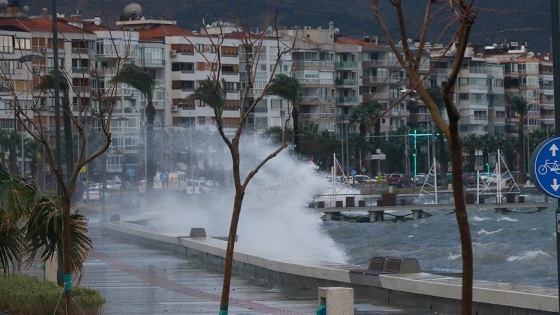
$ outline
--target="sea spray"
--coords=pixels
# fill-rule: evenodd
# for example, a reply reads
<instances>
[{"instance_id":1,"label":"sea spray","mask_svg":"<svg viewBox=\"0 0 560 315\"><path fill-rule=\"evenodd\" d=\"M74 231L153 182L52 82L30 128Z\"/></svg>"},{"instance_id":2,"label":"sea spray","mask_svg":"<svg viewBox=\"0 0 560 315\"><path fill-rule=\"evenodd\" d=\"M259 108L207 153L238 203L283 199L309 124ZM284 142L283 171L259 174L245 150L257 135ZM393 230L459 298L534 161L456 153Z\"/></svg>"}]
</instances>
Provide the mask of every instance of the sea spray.
<instances>
[{"instance_id":1,"label":"sea spray","mask_svg":"<svg viewBox=\"0 0 560 315\"><path fill-rule=\"evenodd\" d=\"M277 256L282 259L303 260L319 260L333 262L345 262L345 257L343 252L337 245L321 228L320 214L313 212L308 206L314 195L321 191L327 183L324 175L318 173L316 165L304 160L298 160L290 150L284 150L276 157L267 162L255 176L247 187L237 233L239 238L236 247ZM188 235L191 228L198 227L205 228L207 235L222 237L228 236L234 197L230 155L222 144L222 154L216 154L212 163L222 165L222 173L217 176L223 180L219 188L207 194L188 196L179 192L167 198L161 208L160 218L151 222L151 226L166 234L173 235ZM244 136L241 148L241 172L243 178L275 148L265 140L257 136ZM210 136L200 140L199 145L218 147L221 140Z\"/></svg>"}]
</instances>

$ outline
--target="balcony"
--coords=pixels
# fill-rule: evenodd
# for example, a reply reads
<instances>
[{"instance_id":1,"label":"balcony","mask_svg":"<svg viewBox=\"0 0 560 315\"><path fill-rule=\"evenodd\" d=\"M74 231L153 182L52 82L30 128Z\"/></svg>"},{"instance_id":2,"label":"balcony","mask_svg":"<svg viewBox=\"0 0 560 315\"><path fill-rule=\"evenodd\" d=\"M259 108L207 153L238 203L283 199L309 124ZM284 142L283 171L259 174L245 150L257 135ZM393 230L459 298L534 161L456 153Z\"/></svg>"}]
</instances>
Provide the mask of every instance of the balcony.
<instances>
[{"instance_id":1,"label":"balcony","mask_svg":"<svg viewBox=\"0 0 560 315\"><path fill-rule=\"evenodd\" d=\"M364 103L365 102L366 102L374 100L389 100L390 98L390 97L389 93L372 93L370 94L364 94L362 95Z\"/></svg>"},{"instance_id":2,"label":"balcony","mask_svg":"<svg viewBox=\"0 0 560 315\"><path fill-rule=\"evenodd\" d=\"M336 79L336 85L347 85L356 86L358 82L357 81L356 79Z\"/></svg>"},{"instance_id":3,"label":"balcony","mask_svg":"<svg viewBox=\"0 0 560 315\"><path fill-rule=\"evenodd\" d=\"M399 83L403 82L406 78L398 77L377 76L368 76L366 77L362 77L362 84L365 85L376 85L388 83Z\"/></svg>"},{"instance_id":4,"label":"balcony","mask_svg":"<svg viewBox=\"0 0 560 315\"><path fill-rule=\"evenodd\" d=\"M298 78L298 83L301 85L326 85L331 86L334 84L334 80L332 79L302 79Z\"/></svg>"},{"instance_id":5,"label":"balcony","mask_svg":"<svg viewBox=\"0 0 560 315\"><path fill-rule=\"evenodd\" d=\"M300 102L306 104L312 103L315 104L330 103L332 102L332 98L328 97L318 96L302 96Z\"/></svg>"},{"instance_id":6,"label":"balcony","mask_svg":"<svg viewBox=\"0 0 560 315\"><path fill-rule=\"evenodd\" d=\"M358 62L356 61L338 61L340 62L335 62L335 68L358 68Z\"/></svg>"},{"instance_id":7,"label":"balcony","mask_svg":"<svg viewBox=\"0 0 560 315\"><path fill-rule=\"evenodd\" d=\"M333 63L335 62L327 61L303 61L297 60L299 61L293 61L293 65L294 69L309 68L321 68L319 69L329 68L334 69L335 64Z\"/></svg>"},{"instance_id":8,"label":"balcony","mask_svg":"<svg viewBox=\"0 0 560 315\"><path fill-rule=\"evenodd\" d=\"M359 101L358 97L352 96L344 96L340 97L337 97L336 100L336 104L357 104Z\"/></svg>"}]
</instances>

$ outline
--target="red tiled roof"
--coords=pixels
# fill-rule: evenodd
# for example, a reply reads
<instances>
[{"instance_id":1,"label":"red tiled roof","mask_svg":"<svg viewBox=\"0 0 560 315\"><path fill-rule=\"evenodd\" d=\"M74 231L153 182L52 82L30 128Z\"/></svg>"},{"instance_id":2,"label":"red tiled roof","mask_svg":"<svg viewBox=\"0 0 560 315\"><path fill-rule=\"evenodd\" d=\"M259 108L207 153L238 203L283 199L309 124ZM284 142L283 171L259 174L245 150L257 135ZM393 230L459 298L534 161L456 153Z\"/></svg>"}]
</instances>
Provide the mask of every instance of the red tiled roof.
<instances>
[{"instance_id":1,"label":"red tiled roof","mask_svg":"<svg viewBox=\"0 0 560 315\"><path fill-rule=\"evenodd\" d=\"M159 25L155 27L147 30L140 30L139 33L140 39L144 39L157 38L169 36L198 36L191 31L186 30L182 29L177 26L173 25Z\"/></svg>"},{"instance_id":2,"label":"red tiled roof","mask_svg":"<svg viewBox=\"0 0 560 315\"><path fill-rule=\"evenodd\" d=\"M111 30L111 28L105 27L107 26L92 24L84 24L83 27L86 30L90 32L101 31Z\"/></svg>"},{"instance_id":3,"label":"red tiled roof","mask_svg":"<svg viewBox=\"0 0 560 315\"><path fill-rule=\"evenodd\" d=\"M36 19L14 18L8 18L6 19L0 19L0 28L6 26L17 27L23 30L30 32L48 32L52 30L52 20L48 19ZM59 33L83 33L88 31L67 24L63 21L58 20L57 25Z\"/></svg>"},{"instance_id":4,"label":"red tiled roof","mask_svg":"<svg viewBox=\"0 0 560 315\"><path fill-rule=\"evenodd\" d=\"M369 41L371 42L366 41L362 39L355 39L347 37L337 37L335 40L336 43L341 44L359 45L362 46L373 46L377 45L376 43Z\"/></svg>"}]
</instances>

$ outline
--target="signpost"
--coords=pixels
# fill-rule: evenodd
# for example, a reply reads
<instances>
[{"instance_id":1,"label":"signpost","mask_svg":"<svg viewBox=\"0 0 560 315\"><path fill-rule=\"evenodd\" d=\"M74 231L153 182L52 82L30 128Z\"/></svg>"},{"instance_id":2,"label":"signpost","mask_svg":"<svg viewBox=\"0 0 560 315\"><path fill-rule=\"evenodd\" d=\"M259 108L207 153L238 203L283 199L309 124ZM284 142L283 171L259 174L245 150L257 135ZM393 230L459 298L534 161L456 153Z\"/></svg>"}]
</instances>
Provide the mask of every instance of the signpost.
<instances>
[{"instance_id":1,"label":"signpost","mask_svg":"<svg viewBox=\"0 0 560 315\"><path fill-rule=\"evenodd\" d=\"M560 137L548 139L539 144L532 154L531 159L530 167L529 169L531 178L537 188L547 195L556 198L560 198ZM557 249L557 253L560 252L560 204L556 209L556 227ZM560 261L557 257L558 273L558 284L560 288Z\"/></svg>"},{"instance_id":2,"label":"signpost","mask_svg":"<svg viewBox=\"0 0 560 315\"><path fill-rule=\"evenodd\" d=\"M560 198L560 137L548 139L539 144L533 153L531 159L530 175L537 188L547 195L556 198Z\"/></svg>"},{"instance_id":3,"label":"signpost","mask_svg":"<svg viewBox=\"0 0 560 315\"><path fill-rule=\"evenodd\" d=\"M556 56L557 60L560 55L560 4L558 0L550 0L551 16L552 50L553 56ZM560 137L560 97L555 97L554 100L555 136ZM560 62L553 62L553 74L556 79L553 83L554 85L554 95L560 95L560 70ZM559 292L560 292L560 258L558 254L560 251L560 231L556 228L557 258L557 276ZM556 209L557 228L559 224L558 219L560 216L560 200L559 198Z\"/></svg>"}]
</instances>

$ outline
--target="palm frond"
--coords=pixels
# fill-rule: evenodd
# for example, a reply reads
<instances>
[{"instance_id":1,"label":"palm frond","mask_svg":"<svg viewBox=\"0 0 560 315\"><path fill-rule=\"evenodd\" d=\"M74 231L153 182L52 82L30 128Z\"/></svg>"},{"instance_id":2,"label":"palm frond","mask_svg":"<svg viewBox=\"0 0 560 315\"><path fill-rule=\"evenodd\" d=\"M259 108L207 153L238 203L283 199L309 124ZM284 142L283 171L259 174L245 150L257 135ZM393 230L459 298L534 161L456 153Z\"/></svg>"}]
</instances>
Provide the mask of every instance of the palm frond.
<instances>
[{"instance_id":1,"label":"palm frond","mask_svg":"<svg viewBox=\"0 0 560 315\"><path fill-rule=\"evenodd\" d=\"M109 82L116 83L125 83L130 85L135 88L141 93L149 100L153 100L153 87L154 81L152 77L140 67L136 65L132 64L127 64L122 67L120 72L114 77Z\"/></svg>"},{"instance_id":2,"label":"palm frond","mask_svg":"<svg viewBox=\"0 0 560 315\"><path fill-rule=\"evenodd\" d=\"M17 222L14 217L1 208L0 211L0 267L2 267L4 273L8 273L10 269L10 266L14 266L19 262L22 255L23 247L23 237L21 229L18 227Z\"/></svg>"},{"instance_id":3,"label":"palm frond","mask_svg":"<svg viewBox=\"0 0 560 315\"><path fill-rule=\"evenodd\" d=\"M187 99L199 100L203 102L212 108L217 116L215 117L221 117L226 100L226 82L223 78L220 83L220 81L208 78L199 82L199 87Z\"/></svg>"},{"instance_id":4,"label":"palm frond","mask_svg":"<svg viewBox=\"0 0 560 315\"><path fill-rule=\"evenodd\" d=\"M51 259L57 252L62 250L62 234L63 230L62 225L63 222L62 209L59 201L55 199L44 198L34 206L25 226L26 241L25 247L28 258L25 263L30 265L34 261L39 254L41 261L46 261ZM72 270L80 272L86 258L92 250L92 244L91 240L87 235L87 224L88 220L74 208L70 216L70 235L72 242L71 246Z\"/></svg>"},{"instance_id":5,"label":"palm frond","mask_svg":"<svg viewBox=\"0 0 560 315\"><path fill-rule=\"evenodd\" d=\"M291 102L294 107L299 97L300 88L299 81L296 79L288 76L284 74L280 73L281 74L276 74L274 78L272 79L267 91L267 95L275 95L287 100Z\"/></svg>"},{"instance_id":6,"label":"palm frond","mask_svg":"<svg viewBox=\"0 0 560 315\"><path fill-rule=\"evenodd\" d=\"M32 204L37 201L40 197L38 190L35 186L15 176L12 176L4 167L0 166L0 201L3 207L7 212L19 217L24 215L29 212Z\"/></svg>"}]
</instances>

